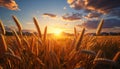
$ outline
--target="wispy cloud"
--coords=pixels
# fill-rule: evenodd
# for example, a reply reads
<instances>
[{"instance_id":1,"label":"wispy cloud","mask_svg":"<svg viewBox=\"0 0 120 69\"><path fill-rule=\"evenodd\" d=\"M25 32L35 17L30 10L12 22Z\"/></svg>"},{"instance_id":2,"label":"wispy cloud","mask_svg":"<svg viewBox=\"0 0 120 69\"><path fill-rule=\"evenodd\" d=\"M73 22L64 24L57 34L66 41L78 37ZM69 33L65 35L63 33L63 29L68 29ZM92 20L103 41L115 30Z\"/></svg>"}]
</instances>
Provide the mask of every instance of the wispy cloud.
<instances>
[{"instance_id":1,"label":"wispy cloud","mask_svg":"<svg viewBox=\"0 0 120 69\"><path fill-rule=\"evenodd\" d=\"M72 21L80 20L82 16L80 15L82 14L77 13L73 13L71 14L66 14L61 17L65 20Z\"/></svg>"},{"instance_id":2,"label":"wispy cloud","mask_svg":"<svg viewBox=\"0 0 120 69\"><path fill-rule=\"evenodd\" d=\"M84 17L90 19L94 18L98 18L102 16L102 14L100 13L94 12L90 12Z\"/></svg>"},{"instance_id":3,"label":"wispy cloud","mask_svg":"<svg viewBox=\"0 0 120 69\"><path fill-rule=\"evenodd\" d=\"M5 7L9 9L10 10L19 10L18 5L14 0L0 0L0 7Z\"/></svg>"},{"instance_id":4,"label":"wispy cloud","mask_svg":"<svg viewBox=\"0 0 120 69\"><path fill-rule=\"evenodd\" d=\"M48 16L54 18L58 15L56 15L51 13L44 13L43 16Z\"/></svg>"}]
</instances>

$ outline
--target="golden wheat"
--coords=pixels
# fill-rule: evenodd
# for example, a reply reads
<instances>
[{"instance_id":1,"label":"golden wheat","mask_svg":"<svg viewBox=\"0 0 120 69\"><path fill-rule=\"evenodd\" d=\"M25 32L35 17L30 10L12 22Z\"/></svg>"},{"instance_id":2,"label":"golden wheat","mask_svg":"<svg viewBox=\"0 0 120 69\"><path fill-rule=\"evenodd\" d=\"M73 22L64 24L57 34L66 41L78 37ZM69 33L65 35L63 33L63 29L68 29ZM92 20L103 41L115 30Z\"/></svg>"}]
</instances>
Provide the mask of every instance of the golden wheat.
<instances>
[{"instance_id":1,"label":"golden wheat","mask_svg":"<svg viewBox=\"0 0 120 69\"><path fill-rule=\"evenodd\" d=\"M47 25L44 30L44 36L43 40L45 41L47 37Z\"/></svg>"},{"instance_id":2,"label":"golden wheat","mask_svg":"<svg viewBox=\"0 0 120 69\"><path fill-rule=\"evenodd\" d=\"M102 57L100 56L104 53L103 52L102 50L99 50L96 55L95 59L96 59L100 57Z\"/></svg>"},{"instance_id":3,"label":"golden wheat","mask_svg":"<svg viewBox=\"0 0 120 69\"><path fill-rule=\"evenodd\" d=\"M119 58L120 60L120 52L117 52L113 59L113 61L118 61Z\"/></svg>"},{"instance_id":4,"label":"golden wheat","mask_svg":"<svg viewBox=\"0 0 120 69\"><path fill-rule=\"evenodd\" d=\"M18 43L18 45L21 49L22 47L22 43L20 38L15 30L12 30L15 36Z\"/></svg>"},{"instance_id":5,"label":"golden wheat","mask_svg":"<svg viewBox=\"0 0 120 69\"><path fill-rule=\"evenodd\" d=\"M79 52L86 54L94 55L95 57L96 53L94 51L88 50L82 50Z\"/></svg>"},{"instance_id":6,"label":"golden wheat","mask_svg":"<svg viewBox=\"0 0 120 69\"><path fill-rule=\"evenodd\" d=\"M23 37L23 41L24 41L26 45L28 50L30 50L30 45L28 41L24 38Z\"/></svg>"},{"instance_id":7,"label":"golden wheat","mask_svg":"<svg viewBox=\"0 0 120 69\"><path fill-rule=\"evenodd\" d=\"M79 38L78 36L77 40L75 44L76 50L79 50L81 42L82 42L83 37L85 30L85 28L83 28L81 32L81 34L79 34Z\"/></svg>"},{"instance_id":8,"label":"golden wheat","mask_svg":"<svg viewBox=\"0 0 120 69\"><path fill-rule=\"evenodd\" d=\"M40 38L42 38L41 30L40 29L39 24L36 18L34 16L33 20L37 30Z\"/></svg>"},{"instance_id":9,"label":"golden wheat","mask_svg":"<svg viewBox=\"0 0 120 69\"><path fill-rule=\"evenodd\" d=\"M75 38L77 38L77 34L76 27L74 27L74 32Z\"/></svg>"},{"instance_id":10,"label":"golden wheat","mask_svg":"<svg viewBox=\"0 0 120 69\"><path fill-rule=\"evenodd\" d=\"M3 46L2 46L4 51L7 51L7 46L4 35L2 34L0 34L1 40Z\"/></svg>"},{"instance_id":11,"label":"golden wheat","mask_svg":"<svg viewBox=\"0 0 120 69\"><path fill-rule=\"evenodd\" d=\"M2 22L2 20L0 20L0 25L2 34L5 35L6 33L4 26Z\"/></svg>"},{"instance_id":12,"label":"golden wheat","mask_svg":"<svg viewBox=\"0 0 120 69\"><path fill-rule=\"evenodd\" d=\"M104 19L101 19L101 20L98 26L96 31L96 35L100 35L100 33L102 28L103 22L104 24Z\"/></svg>"},{"instance_id":13,"label":"golden wheat","mask_svg":"<svg viewBox=\"0 0 120 69\"><path fill-rule=\"evenodd\" d=\"M12 17L16 24L19 32L22 37L22 26L17 17L13 15Z\"/></svg>"},{"instance_id":14,"label":"golden wheat","mask_svg":"<svg viewBox=\"0 0 120 69\"><path fill-rule=\"evenodd\" d=\"M22 59L18 56L14 55L10 53L6 53L2 56L7 57L8 57L19 60L20 62L21 60Z\"/></svg>"},{"instance_id":15,"label":"golden wheat","mask_svg":"<svg viewBox=\"0 0 120 69\"><path fill-rule=\"evenodd\" d=\"M93 63L94 64L100 63L103 64L108 64L112 65L116 63L112 60L103 58L98 58L94 60Z\"/></svg>"}]
</instances>

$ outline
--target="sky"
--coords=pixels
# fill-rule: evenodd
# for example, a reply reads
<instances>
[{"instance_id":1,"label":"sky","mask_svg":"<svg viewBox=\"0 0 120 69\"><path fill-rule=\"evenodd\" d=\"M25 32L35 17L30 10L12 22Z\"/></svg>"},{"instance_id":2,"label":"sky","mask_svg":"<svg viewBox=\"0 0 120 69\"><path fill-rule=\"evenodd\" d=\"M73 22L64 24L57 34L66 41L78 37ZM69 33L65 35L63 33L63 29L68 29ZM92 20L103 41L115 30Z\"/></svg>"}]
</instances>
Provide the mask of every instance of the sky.
<instances>
[{"instance_id":1,"label":"sky","mask_svg":"<svg viewBox=\"0 0 120 69\"><path fill-rule=\"evenodd\" d=\"M12 28L16 28L16 26L12 18L12 15L14 15L18 18L22 25L24 30L36 30L33 21L33 17L34 17L38 20L40 27L43 33L44 29L44 27L47 26L48 28L48 33L53 33L56 29L60 29L64 32L73 33L74 31L74 27L76 27L79 32L83 26L84 27L86 28L86 32L95 32L97 26L102 18L106 21L104 22L103 27L103 32L120 32L120 0L0 0L0 21L1 19L6 28L10 27Z\"/></svg>"}]
</instances>

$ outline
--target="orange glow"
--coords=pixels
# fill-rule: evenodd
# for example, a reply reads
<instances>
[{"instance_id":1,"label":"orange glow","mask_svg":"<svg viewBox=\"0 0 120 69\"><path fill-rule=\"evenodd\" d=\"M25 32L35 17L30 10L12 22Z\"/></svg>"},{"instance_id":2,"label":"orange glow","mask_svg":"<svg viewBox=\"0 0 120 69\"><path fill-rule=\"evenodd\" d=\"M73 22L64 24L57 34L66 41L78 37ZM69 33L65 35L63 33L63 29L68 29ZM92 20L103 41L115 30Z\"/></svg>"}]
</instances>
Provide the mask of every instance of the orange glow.
<instances>
[{"instance_id":1,"label":"orange glow","mask_svg":"<svg viewBox=\"0 0 120 69\"><path fill-rule=\"evenodd\" d=\"M74 0L67 0L67 1L70 5Z\"/></svg>"},{"instance_id":2,"label":"orange glow","mask_svg":"<svg viewBox=\"0 0 120 69\"><path fill-rule=\"evenodd\" d=\"M53 32L55 36L60 36L62 32L62 30L57 28L56 30L55 28Z\"/></svg>"}]
</instances>

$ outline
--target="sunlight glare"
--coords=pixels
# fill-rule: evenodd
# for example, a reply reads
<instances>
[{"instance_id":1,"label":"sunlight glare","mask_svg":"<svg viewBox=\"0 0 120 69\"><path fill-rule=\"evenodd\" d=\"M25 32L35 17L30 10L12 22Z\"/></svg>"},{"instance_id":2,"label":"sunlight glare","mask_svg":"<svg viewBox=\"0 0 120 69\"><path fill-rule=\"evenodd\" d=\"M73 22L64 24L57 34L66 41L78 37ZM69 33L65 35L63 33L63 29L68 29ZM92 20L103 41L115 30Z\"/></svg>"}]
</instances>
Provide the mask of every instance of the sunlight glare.
<instances>
[{"instance_id":1,"label":"sunlight glare","mask_svg":"<svg viewBox=\"0 0 120 69\"><path fill-rule=\"evenodd\" d=\"M60 29L56 29L53 31L54 35L59 36L60 36L60 35L62 32L62 30Z\"/></svg>"}]
</instances>

